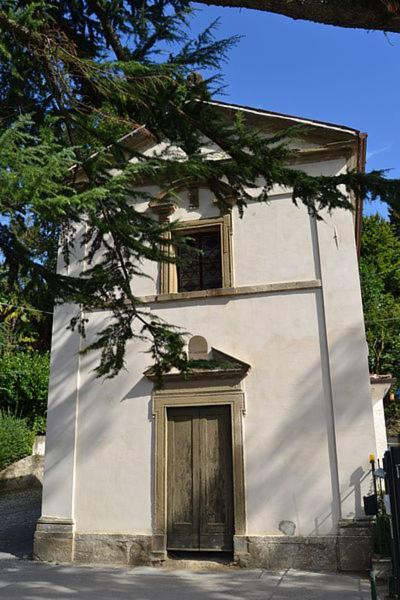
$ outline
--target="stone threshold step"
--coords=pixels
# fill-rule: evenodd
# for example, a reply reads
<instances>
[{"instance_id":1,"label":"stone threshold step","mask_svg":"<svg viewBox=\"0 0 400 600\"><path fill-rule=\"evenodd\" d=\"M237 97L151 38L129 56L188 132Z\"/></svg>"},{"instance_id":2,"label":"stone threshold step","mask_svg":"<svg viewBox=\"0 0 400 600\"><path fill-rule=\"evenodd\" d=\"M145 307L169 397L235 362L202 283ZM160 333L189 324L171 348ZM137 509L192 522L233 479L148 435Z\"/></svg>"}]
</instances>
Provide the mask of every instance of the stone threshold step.
<instances>
[{"instance_id":1,"label":"stone threshold step","mask_svg":"<svg viewBox=\"0 0 400 600\"><path fill-rule=\"evenodd\" d=\"M233 561L232 553L188 552L170 552L163 564L164 568L177 569L184 569L201 571L206 570L223 570L240 569L239 565Z\"/></svg>"}]
</instances>

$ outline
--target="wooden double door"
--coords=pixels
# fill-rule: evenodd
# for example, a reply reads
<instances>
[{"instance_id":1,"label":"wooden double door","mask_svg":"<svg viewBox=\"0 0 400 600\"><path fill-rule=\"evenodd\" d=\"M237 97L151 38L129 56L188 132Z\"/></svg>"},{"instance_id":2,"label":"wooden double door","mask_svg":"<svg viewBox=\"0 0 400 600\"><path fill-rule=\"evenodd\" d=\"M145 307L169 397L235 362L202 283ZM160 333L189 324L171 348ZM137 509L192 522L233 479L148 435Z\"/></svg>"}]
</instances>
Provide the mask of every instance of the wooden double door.
<instances>
[{"instance_id":1,"label":"wooden double door","mask_svg":"<svg viewBox=\"0 0 400 600\"><path fill-rule=\"evenodd\" d=\"M233 547L233 507L232 442L230 406L215 406L179 408L167 409L167 546L169 550L190 550L231 551Z\"/></svg>"}]
</instances>

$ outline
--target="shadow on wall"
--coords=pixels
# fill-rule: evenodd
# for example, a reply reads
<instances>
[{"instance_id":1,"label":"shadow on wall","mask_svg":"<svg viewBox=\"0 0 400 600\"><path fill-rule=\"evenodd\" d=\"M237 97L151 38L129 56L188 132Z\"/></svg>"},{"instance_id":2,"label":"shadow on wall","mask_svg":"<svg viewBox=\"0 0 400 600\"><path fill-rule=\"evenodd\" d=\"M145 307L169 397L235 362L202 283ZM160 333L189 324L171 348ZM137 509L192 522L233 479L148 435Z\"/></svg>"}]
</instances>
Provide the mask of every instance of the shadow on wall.
<instances>
[{"instance_id":1,"label":"shadow on wall","mask_svg":"<svg viewBox=\"0 0 400 600\"><path fill-rule=\"evenodd\" d=\"M247 399L247 413L244 418L246 474L246 488L248 524L253 530L257 527L260 534L280 535L278 534L314 536L336 533L339 519L365 516L361 499L372 487L372 480L368 467L368 453L374 452L375 445L373 429L371 420L371 440L363 463L350 472L345 462L355 463L352 452L357 453L358 439L364 438L362 442L365 448L368 433L364 422L361 426L360 403L353 401L351 388L355 389L354 381L368 375L365 364L360 362L359 348L365 345L358 328L349 329L330 348L330 364L328 360L320 292L315 293L319 326L321 363L313 364L291 386L295 391L291 397L282 395L277 415L268 407L277 404L268 394L268 385L259 384L265 401L265 415L253 414L251 399ZM301 362L301 355L295 345L290 346L290 340L286 340L286 365L275 365L279 370L279 375L271 369L271 376L284 378L291 371L291 364ZM275 514L280 514L273 531L262 531L257 515L265 514L269 502ZM332 399L330 366L334 361L335 367L335 378L336 393L340 398L340 413L336 407L333 423ZM261 427L265 428L265 440L263 444L254 434ZM364 403L369 405L372 419L371 401L367 382ZM323 506L322 498L332 498ZM342 481L338 480L338 462ZM347 468L348 472L344 480L343 474Z\"/></svg>"},{"instance_id":2,"label":"shadow on wall","mask_svg":"<svg viewBox=\"0 0 400 600\"><path fill-rule=\"evenodd\" d=\"M279 415L275 416L268 407L268 383L259 382L265 401L265 415L253 415L251 401L247 400L247 414L244 418L247 494L248 511L253 515L264 514L269 501L273 497L276 506L278 496L283 518L276 522L276 530L261 532L267 534L280 534L279 523L283 520L295 523L294 535L316 535L336 532L337 524L340 517L339 485L336 467L337 451L332 424L332 413L329 380L330 376L326 353L319 296L319 291L308 291L315 296L320 329L320 354L323 360L308 368L297 382L293 382L292 389L296 389L296 397L282 397ZM90 403L80 403L79 414L86 424L86 437L78 441L80 461L84 461L95 452L98 445L110 432L112 411L92 410ZM354 373L360 372L359 353L352 350L354 346L358 349L363 340L355 339L360 332L349 329L331 349L331 357L339 367L339 377L342 381L341 394L346 395L347 382L351 380ZM132 379L124 375L118 388L118 396L112 399L113 410L117 410L122 402L130 404L130 415L125 437L135 418L135 402L146 402L149 422L153 421L149 402L152 386L144 377L132 386ZM349 476L341 501L351 502L353 509L344 516L362 516L362 486L368 483L369 474L360 465ZM340 415L335 415L335 425L348 436L356 431L360 408L349 397ZM326 484L323 497L332 499L325 507L316 509L314 499L321 489L321 462L326 463ZM286 373L290 373L292 363L302 361L297 348L287 338L285 347L287 352ZM68 414L64 422L54 424L53 440L71 425L75 418L75 414ZM252 428L263 426L264 420L266 435L264 445L251 436ZM85 357L85 369L90 371L97 365L98 357L94 352ZM309 520L314 523L313 528L302 526L301 516L306 511L311 514ZM233 344L236 348L244 344L240 330L232 329L232 336L238 335ZM82 389L82 395L93 382L90 377L86 377ZM291 489L301 489L301 494L280 492L283 486L285 490ZM154 423L152 429L152 455L154 458ZM70 374L66 360L64 369L66 378ZM47 470L58 469L59 463L55 462ZM152 461L152 482L154 482L154 459ZM96 493L102 495L107 490L97 489ZM62 394L62 377L59 382L59 390ZM375 442L371 438L371 452ZM370 402L370 397L365 397L365 403ZM218 346L217 340L208 340ZM357 433L353 442L357 445ZM153 490L149 491L153 502Z\"/></svg>"}]
</instances>

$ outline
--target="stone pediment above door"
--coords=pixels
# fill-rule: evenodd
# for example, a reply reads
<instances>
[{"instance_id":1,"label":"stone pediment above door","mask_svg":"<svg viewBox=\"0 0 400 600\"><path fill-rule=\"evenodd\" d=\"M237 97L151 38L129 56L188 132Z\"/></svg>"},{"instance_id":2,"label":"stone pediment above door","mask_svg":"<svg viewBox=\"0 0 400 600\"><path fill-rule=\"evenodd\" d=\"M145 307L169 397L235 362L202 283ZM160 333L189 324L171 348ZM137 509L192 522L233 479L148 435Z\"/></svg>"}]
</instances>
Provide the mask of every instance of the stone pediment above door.
<instances>
[{"instance_id":1,"label":"stone pediment above door","mask_svg":"<svg viewBox=\"0 0 400 600\"><path fill-rule=\"evenodd\" d=\"M219 350L213 347L208 352L206 340L199 336L195 336L189 341L188 364L188 370L183 373L174 368L169 372L164 374L163 378L166 382L173 381L191 381L223 379L235 379L239 381L245 377L251 367L249 364L233 356ZM158 378L155 368L152 366L144 371L144 375L153 381L158 382Z\"/></svg>"}]
</instances>

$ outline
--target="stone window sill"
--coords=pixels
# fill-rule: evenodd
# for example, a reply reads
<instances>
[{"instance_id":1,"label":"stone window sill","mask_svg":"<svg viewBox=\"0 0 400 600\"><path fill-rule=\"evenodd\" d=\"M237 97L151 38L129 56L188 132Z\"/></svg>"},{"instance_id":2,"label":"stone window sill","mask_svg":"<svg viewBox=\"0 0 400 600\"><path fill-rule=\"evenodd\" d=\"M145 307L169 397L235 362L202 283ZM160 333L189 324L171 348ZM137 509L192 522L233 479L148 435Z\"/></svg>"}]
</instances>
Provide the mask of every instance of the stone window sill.
<instances>
[{"instance_id":1,"label":"stone window sill","mask_svg":"<svg viewBox=\"0 0 400 600\"><path fill-rule=\"evenodd\" d=\"M249 286L229 287L214 289L186 292L152 295L141 297L140 300L145 303L174 302L185 300L192 300L223 297L230 297L289 291L312 289L321 288L321 281L317 279L315 280L295 281L272 283L260 285Z\"/></svg>"}]
</instances>

